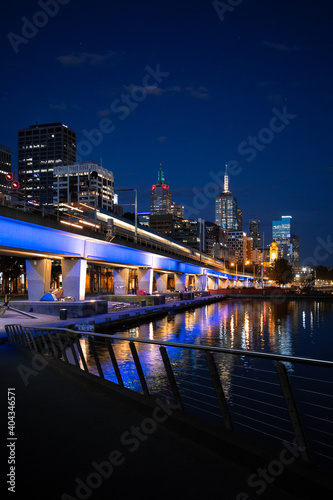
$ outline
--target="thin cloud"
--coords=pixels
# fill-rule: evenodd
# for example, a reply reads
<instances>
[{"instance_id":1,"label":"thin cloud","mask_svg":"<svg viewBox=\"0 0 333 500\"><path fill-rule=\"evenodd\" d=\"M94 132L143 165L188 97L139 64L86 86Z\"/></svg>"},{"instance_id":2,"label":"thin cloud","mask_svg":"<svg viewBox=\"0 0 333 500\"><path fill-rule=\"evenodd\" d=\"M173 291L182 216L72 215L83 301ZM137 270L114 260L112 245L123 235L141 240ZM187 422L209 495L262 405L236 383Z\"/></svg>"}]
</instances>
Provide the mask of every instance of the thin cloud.
<instances>
[{"instance_id":1,"label":"thin cloud","mask_svg":"<svg viewBox=\"0 0 333 500\"><path fill-rule=\"evenodd\" d=\"M272 43L267 41L263 41L262 44L268 47L273 49L290 53L298 50L298 48L295 44L293 47L291 47L283 43Z\"/></svg>"},{"instance_id":2,"label":"thin cloud","mask_svg":"<svg viewBox=\"0 0 333 500\"><path fill-rule=\"evenodd\" d=\"M116 61L118 61L121 56L120 54L112 51L105 54L100 54L84 52L78 53L74 53L67 55L57 57L58 62L64 66L69 67L73 67L90 66L99 67L108 66Z\"/></svg>"},{"instance_id":3,"label":"thin cloud","mask_svg":"<svg viewBox=\"0 0 333 500\"><path fill-rule=\"evenodd\" d=\"M209 99L210 95L209 97L208 89L204 87L195 88L191 87L186 87L185 90L193 97L200 99Z\"/></svg>"},{"instance_id":4,"label":"thin cloud","mask_svg":"<svg viewBox=\"0 0 333 500\"><path fill-rule=\"evenodd\" d=\"M161 95L164 91L164 90L157 86L148 86L144 87L145 94L157 95ZM124 89L129 93L134 92L143 88L139 86L134 84L129 84L131 85L124 85Z\"/></svg>"},{"instance_id":5,"label":"thin cloud","mask_svg":"<svg viewBox=\"0 0 333 500\"><path fill-rule=\"evenodd\" d=\"M146 93L159 96L168 93L180 93L182 92L199 99L209 99L208 89L204 87L199 87L197 88L189 86L183 88L177 85L173 85L165 88L161 88L157 86L148 86L144 87ZM134 84L129 85L123 87L129 92L139 87Z\"/></svg>"},{"instance_id":6,"label":"thin cloud","mask_svg":"<svg viewBox=\"0 0 333 500\"><path fill-rule=\"evenodd\" d=\"M53 109L61 111L66 111L67 109L67 105L64 103L60 103L58 104L50 104L50 108Z\"/></svg>"}]
</instances>

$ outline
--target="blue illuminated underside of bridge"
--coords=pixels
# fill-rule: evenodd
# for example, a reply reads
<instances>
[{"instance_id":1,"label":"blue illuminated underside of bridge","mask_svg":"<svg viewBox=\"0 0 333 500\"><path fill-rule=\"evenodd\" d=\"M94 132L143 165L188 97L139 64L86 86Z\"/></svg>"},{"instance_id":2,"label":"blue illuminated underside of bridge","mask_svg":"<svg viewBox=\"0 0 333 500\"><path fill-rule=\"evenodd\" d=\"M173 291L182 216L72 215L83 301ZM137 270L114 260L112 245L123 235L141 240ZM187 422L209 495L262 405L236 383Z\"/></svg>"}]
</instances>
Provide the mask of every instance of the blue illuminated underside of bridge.
<instances>
[{"instance_id":1,"label":"blue illuminated underside of bridge","mask_svg":"<svg viewBox=\"0 0 333 500\"><path fill-rule=\"evenodd\" d=\"M28 259L30 253L38 254L42 256L52 258L71 257L80 258L121 267L131 266L152 268L157 270L190 274L206 274L213 277L235 279L236 275L221 272L149 252L91 238L60 230L0 216L1 231L0 236L0 250L26 252ZM245 279L239 276L238 279Z\"/></svg>"}]
</instances>

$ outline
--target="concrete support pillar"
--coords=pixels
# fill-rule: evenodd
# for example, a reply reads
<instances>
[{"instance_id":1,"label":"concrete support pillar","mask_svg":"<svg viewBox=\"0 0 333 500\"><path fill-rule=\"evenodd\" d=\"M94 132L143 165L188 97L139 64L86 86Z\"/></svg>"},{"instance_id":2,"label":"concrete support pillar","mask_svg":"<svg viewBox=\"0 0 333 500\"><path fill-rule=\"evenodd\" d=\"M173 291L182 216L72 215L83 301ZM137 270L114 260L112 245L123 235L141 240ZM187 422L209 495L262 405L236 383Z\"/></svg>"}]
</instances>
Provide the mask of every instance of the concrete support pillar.
<instances>
[{"instance_id":1,"label":"concrete support pillar","mask_svg":"<svg viewBox=\"0 0 333 500\"><path fill-rule=\"evenodd\" d=\"M128 293L129 271L129 269L125 268L114 268L113 270L114 286L114 294L117 295L127 295Z\"/></svg>"},{"instance_id":2,"label":"concrete support pillar","mask_svg":"<svg viewBox=\"0 0 333 500\"><path fill-rule=\"evenodd\" d=\"M184 292L185 286L187 289L187 284L188 278L187 280L187 275L182 273L174 273L175 289L175 291Z\"/></svg>"},{"instance_id":3,"label":"concrete support pillar","mask_svg":"<svg viewBox=\"0 0 333 500\"><path fill-rule=\"evenodd\" d=\"M86 279L87 263L86 259L78 258L67 258L62 260L62 280L63 292L65 297L72 297L76 300L84 300L85 298Z\"/></svg>"},{"instance_id":4,"label":"concrete support pillar","mask_svg":"<svg viewBox=\"0 0 333 500\"><path fill-rule=\"evenodd\" d=\"M50 259L26 259L26 272L28 288L28 299L32 301L40 300L42 296L46 293L50 291L51 283L51 267L52 263Z\"/></svg>"},{"instance_id":5,"label":"concrete support pillar","mask_svg":"<svg viewBox=\"0 0 333 500\"><path fill-rule=\"evenodd\" d=\"M201 290L207 290L207 275L196 275L195 278L195 283L196 289Z\"/></svg>"},{"instance_id":6,"label":"concrete support pillar","mask_svg":"<svg viewBox=\"0 0 333 500\"><path fill-rule=\"evenodd\" d=\"M167 289L168 275L167 273L157 272L155 273L156 281L156 287L158 292L161 293L167 292L166 291Z\"/></svg>"},{"instance_id":7,"label":"concrete support pillar","mask_svg":"<svg viewBox=\"0 0 333 500\"><path fill-rule=\"evenodd\" d=\"M154 272L152 268L139 268L138 271L138 289L141 290L141 289L145 290L148 294L152 294L153 290L153 274Z\"/></svg>"},{"instance_id":8,"label":"concrete support pillar","mask_svg":"<svg viewBox=\"0 0 333 500\"><path fill-rule=\"evenodd\" d=\"M208 276L207 279L207 285L208 289L218 289L219 282L219 278L210 276Z\"/></svg>"}]
</instances>

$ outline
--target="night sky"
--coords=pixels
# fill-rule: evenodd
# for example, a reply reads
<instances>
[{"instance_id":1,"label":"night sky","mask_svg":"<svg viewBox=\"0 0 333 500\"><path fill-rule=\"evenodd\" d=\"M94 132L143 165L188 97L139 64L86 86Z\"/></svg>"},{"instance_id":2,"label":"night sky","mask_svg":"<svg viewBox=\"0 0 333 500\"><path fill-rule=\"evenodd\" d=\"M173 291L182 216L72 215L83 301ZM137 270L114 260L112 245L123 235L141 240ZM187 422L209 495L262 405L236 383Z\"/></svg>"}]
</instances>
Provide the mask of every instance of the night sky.
<instances>
[{"instance_id":1,"label":"night sky","mask_svg":"<svg viewBox=\"0 0 333 500\"><path fill-rule=\"evenodd\" d=\"M14 170L17 162L17 130L36 123L62 122L77 132L78 157L82 160L102 161L104 167L114 171L116 188L138 188L139 210L149 210L149 195L161 162L174 202L186 205L186 216L214 221L214 198L222 189L224 165L228 162L230 170L229 186L243 212L243 229L248 231L248 219L254 217L260 219L266 243L271 243L271 222L285 214L293 216L294 232L300 236L301 261L333 267L332 188L333 165L332 150L333 74L332 69L333 37L333 9L331 1L283 0L227 0L215 3L203 0L149 1L59 0L57 4L52 0L52 14L41 14L43 1L18 0L3 7L1 18L1 110L0 143L12 148ZM132 203L123 194L119 203Z\"/></svg>"}]
</instances>

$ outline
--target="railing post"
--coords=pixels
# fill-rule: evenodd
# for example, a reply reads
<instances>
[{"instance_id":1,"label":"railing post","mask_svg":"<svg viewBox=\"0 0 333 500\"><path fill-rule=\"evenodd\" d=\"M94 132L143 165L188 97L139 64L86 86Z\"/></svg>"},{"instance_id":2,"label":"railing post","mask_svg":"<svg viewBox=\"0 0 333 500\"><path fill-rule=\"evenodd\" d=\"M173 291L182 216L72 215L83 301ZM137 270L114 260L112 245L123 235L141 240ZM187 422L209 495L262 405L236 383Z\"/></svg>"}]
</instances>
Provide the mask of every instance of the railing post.
<instances>
[{"instance_id":1,"label":"railing post","mask_svg":"<svg viewBox=\"0 0 333 500\"><path fill-rule=\"evenodd\" d=\"M121 387L124 387L124 385L117 361L113 348L109 339L106 339L106 345L107 345L111 361L116 375L118 383Z\"/></svg>"},{"instance_id":2,"label":"railing post","mask_svg":"<svg viewBox=\"0 0 333 500\"><path fill-rule=\"evenodd\" d=\"M40 335L43 340L44 344L44 347L47 355L50 351L50 348L47 343L45 337L44 333L42 328L40 328L40 334L42 335Z\"/></svg>"},{"instance_id":3,"label":"railing post","mask_svg":"<svg viewBox=\"0 0 333 500\"><path fill-rule=\"evenodd\" d=\"M79 335L75 335L75 342L77 346L79 352L80 358L82 362L84 369L88 374L89 372L88 367L84 356L80 342L80 340ZM75 351L75 348L74 349Z\"/></svg>"},{"instance_id":4,"label":"railing post","mask_svg":"<svg viewBox=\"0 0 333 500\"><path fill-rule=\"evenodd\" d=\"M51 331L48 331L48 338L52 348L54 357L55 357L56 360L58 356L58 355L56 347L53 341L52 335Z\"/></svg>"},{"instance_id":5,"label":"railing post","mask_svg":"<svg viewBox=\"0 0 333 500\"><path fill-rule=\"evenodd\" d=\"M144 375L140 361L134 343L131 341L129 344L136 368L140 381L143 392L146 396L150 396L147 384Z\"/></svg>"},{"instance_id":6,"label":"railing post","mask_svg":"<svg viewBox=\"0 0 333 500\"><path fill-rule=\"evenodd\" d=\"M92 337L90 336L88 336L88 343L95 361L96 366L100 377L104 379L104 375L99 359L94 346Z\"/></svg>"},{"instance_id":7,"label":"railing post","mask_svg":"<svg viewBox=\"0 0 333 500\"><path fill-rule=\"evenodd\" d=\"M22 344L22 335L21 328L22 328L20 324L18 325L14 325L15 333L15 340L18 344Z\"/></svg>"},{"instance_id":8,"label":"railing post","mask_svg":"<svg viewBox=\"0 0 333 500\"><path fill-rule=\"evenodd\" d=\"M216 394L221 410L226 427L230 431L234 432L234 428L227 403L224 392L214 359L212 353L206 351L205 355L207 364L214 387Z\"/></svg>"},{"instance_id":9,"label":"railing post","mask_svg":"<svg viewBox=\"0 0 333 500\"><path fill-rule=\"evenodd\" d=\"M73 340L74 339L67 334L66 333L67 342L68 340L68 345L72 353L74 361L76 366L80 369L80 365L78 357L73 344L74 344Z\"/></svg>"},{"instance_id":10,"label":"railing post","mask_svg":"<svg viewBox=\"0 0 333 500\"><path fill-rule=\"evenodd\" d=\"M56 329L56 335L59 343L60 349L66 363L69 364L69 361L67 356L66 349L63 344L61 340L59 332ZM62 333L61 331L60 333Z\"/></svg>"},{"instance_id":11,"label":"railing post","mask_svg":"<svg viewBox=\"0 0 333 500\"><path fill-rule=\"evenodd\" d=\"M36 342L37 347L38 347L37 351L40 353L42 353L43 347L42 349L42 344L41 339L38 333L38 331L35 327L34 330L34 331Z\"/></svg>"},{"instance_id":12,"label":"railing post","mask_svg":"<svg viewBox=\"0 0 333 500\"><path fill-rule=\"evenodd\" d=\"M33 346L35 351L38 352L37 346L35 341L33 333L33 329L29 327L29 328L26 329L29 331L29 332Z\"/></svg>"},{"instance_id":13,"label":"railing post","mask_svg":"<svg viewBox=\"0 0 333 500\"><path fill-rule=\"evenodd\" d=\"M302 427L296 404L292 391L290 382L285 365L278 361L275 366L284 398L291 422L302 459L307 462L311 462L309 451L306 441L305 435Z\"/></svg>"},{"instance_id":14,"label":"railing post","mask_svg":"<svg viewBox=\"0 0 333 500\"><path fill-rule=\"evenodd\" d=\"M27 327L25 327L24 330L24 332L26 340L27 346L29 347L30 351L34 351L34 342L29 328Z\"/></svg>"},{"instance_id":15,"label":"railing post","mask_svg":"<svg viewBox=\"0 0 333 500\"><path fill-rule=\"evenodd\" d=\"M184 410L181 398L176 381L173 371L172 366L170 362L166 348L164 346L160 346L159 348L162 358L166 372L169 382L175 401L178 405L183 412Z\"/></svg>"}]
</instances>

